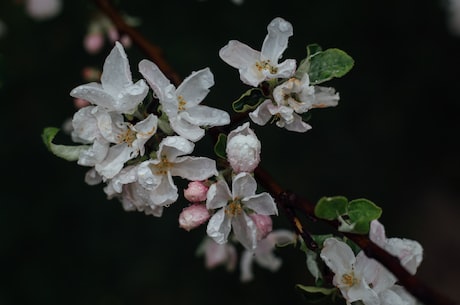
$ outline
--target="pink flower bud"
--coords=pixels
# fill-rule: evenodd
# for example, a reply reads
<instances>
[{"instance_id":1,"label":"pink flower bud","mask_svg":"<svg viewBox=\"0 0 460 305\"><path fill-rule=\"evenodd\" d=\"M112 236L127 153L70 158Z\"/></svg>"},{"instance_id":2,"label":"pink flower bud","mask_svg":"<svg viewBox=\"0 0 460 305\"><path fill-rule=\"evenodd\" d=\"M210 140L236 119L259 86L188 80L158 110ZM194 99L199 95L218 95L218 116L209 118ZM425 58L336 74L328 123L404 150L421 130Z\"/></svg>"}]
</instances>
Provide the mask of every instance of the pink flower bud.
<instances>
[{"instance_id":1,"label":"pink flower bud","mask_svg":"<svg viewBox=\"0 0 460 305\"><path fill-rule=\"evenodd\" d=\"M102 33L100 32L91 32L93 33L89 33L85 36L83 44L86 51L91 54L95 54L101 50L104 44L104 38Z\"/></svg>"},{"instance_id":2,"label":"pink flower bud","mask_svg":"<svg viewBox=\"0 0 460 305\"><path fill-rule=\"evenodd\" d=\"M257 230L257 240L260 240L265 238L272 230L272 220L270 216L269 215L265 215L257 214L254 213L249 215L250 217L254 222L256 226Z\"/></svg>"},{"instance_id":3,"label":"pink flower bud","mask_svg":"<svg viewBox=\"0 0 460 305\"><path fill-rule=\"evenodd\" d=\"M78 109L85 107L90 105L91 104L87 101L83 99L79 98L75 98L74 101L74 106Z\"/></svg>"},{"instance_id":4,"label":"pink flower bud","mask_svg":"<svg viewBox=\"0 0 460 305\"><path fill-rule=\"evenodd\" d=\"M196 203L183 209L179 217L179 221L180 227L188 231L197 227L206 222L210 218L210 214L205 205L200 203Z\"/></svg>"},{"instance_id":5,"label":"pink flower bud","mask_svg":"<svg viewBox=\"0 0 460 305\"><path fill-rule=\"evenodd\" d=\"M249 123L246 123L229 133L227 140L227 146L226 148L227 158L232 168L235 173L246 172L253 172L260 162L260 156L261 144L254 132L249 127Z\"/></svg>"},{"instance_id":6,"label":"pink flower bud","mask_svg":"<svg viewBox=\"0 0 460 305\"><path fill-rule=\"evenodd\" d=\"M208 188L203 182L199 181L193 181L188 184L188 188L184 190L184 195L187 200L194 203L199 202L207 200L206 199Z\"/></svg>"}]
</instances>

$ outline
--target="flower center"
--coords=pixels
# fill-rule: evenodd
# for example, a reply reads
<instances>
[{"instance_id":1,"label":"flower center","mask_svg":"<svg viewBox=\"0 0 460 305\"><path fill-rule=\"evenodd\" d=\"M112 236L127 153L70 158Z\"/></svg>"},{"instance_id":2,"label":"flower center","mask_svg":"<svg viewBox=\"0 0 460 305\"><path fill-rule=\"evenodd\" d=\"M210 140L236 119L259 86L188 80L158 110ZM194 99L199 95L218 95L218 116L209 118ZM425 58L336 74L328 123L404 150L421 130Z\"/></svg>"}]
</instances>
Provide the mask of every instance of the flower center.
<instances>
[{"instance_id":1,"label":"flower center","mask_svg":"<svg viewBox=\"0 0 460 305\"><path fill-rule=\"evenodd\" d=\"M265 60L263 61L257 61L255 65L259 72L260 71L265 70L270 72L272 74L276 74L278 71L278 69L270 64L270 60Z\"/></svg>"},{"instance_id":2,"label":"flower center","mask_svg":"<svg viewBox=\"0 0 460 305\"><path fill-rule=\"evenodd\" d=\"M117 139L118 143L122 143L124 142L131 146L132 144L136 139L136 132L128 128L125 131L117 135Z\"/></svg>"},{"instance_id":3,"label":"flower center","mask_svg":"<svg viewBox=\"0 0 460 305\"><path fill-rule=\"evenodd\" d=\"M342 275L341 282L347 286L351 287L352 286L357 283L357 279L355 277L353 272L350 273Z\"/></svg>"},{"instance_id":4,"label":"flower center","mask_svg":"<svg viewBox=\"0 0 460 305\"><path fill-rule=\"evenodd\" d=\"M239 215L243 212L243 208L240 200L236 198L236 199L233 200L229 202L225 209L225 214L231 216L235 216Z\"/></svg>"},{"instance_id":5,"label":"flower center","mask_svg":"<svg viewBox=\"0 0 460 305\"><path fill-rule=\"evenodd\" d=\"M160 163L154 166L155 168L155 173L158 175L166 175L167 173L173 165L173 163L169 162L169 161L166 156L162 156L161 159Z\"/></svg>"},{"instance_id":6,"label":"flower center","mask_svg":"<svg viewBox=\"0 0 460 305\"><path fill-rule=\"evenodd\" d=\"M178 111L184 111L185 109L185 107L187 103L184 99L182 95L180 95L177 97L178 101Z\"/></svg>"}]
</instances>

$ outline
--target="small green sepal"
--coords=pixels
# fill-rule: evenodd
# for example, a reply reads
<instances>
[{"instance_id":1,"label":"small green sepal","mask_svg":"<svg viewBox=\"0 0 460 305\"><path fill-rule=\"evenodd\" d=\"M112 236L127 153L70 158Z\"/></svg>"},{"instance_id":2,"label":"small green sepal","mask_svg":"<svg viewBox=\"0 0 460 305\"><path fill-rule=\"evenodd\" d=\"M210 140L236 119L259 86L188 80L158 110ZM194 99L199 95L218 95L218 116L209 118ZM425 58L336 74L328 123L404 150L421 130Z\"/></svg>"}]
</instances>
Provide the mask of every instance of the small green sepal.
<instances>
[{"instance_id":1,"label":"small green sepal","mask_svg":"<svg viewBox=\"0 0 460 305\"><path fill-rule=\"evenodd\" d=\"M332 297L334 296L337 291L337 288L329 288L313 286L309 286L298 284L296 286L297 290L298 289L303 293L304 293L306 301L310 303L317 303L321 302L327 298Z\"/></svg>"},{"instance_id":2,"label":"small green sepal","mask_svg":"<svg viewBox=\"0 0 460 305\"><path fill-rule=\"evenodd\" d=\"M90 147L87 145L72 146L62 145L57 145L52 142L56 135L59 131L59 129L54 127L45 127L42 134L42 139L44 143L50 152L59 157L68 161L77 161L81 152L86 150Z\"/></svg>"},{"instance_id":3,"label":"small green sepal","mask_svg":"<svg viewBox=\"0 0 460 305\"><path fill-rule=\"evenodd\" d=\"M219 133L218 139L215 145L214 146L214 151L217 156L224 159L227 159L226 151L227 137L225 134L221 133L220 135Z\"/></svg>"},{"instance_id":4,"label":"small green sepal","mask_svg":"<svg viewBox=\"0 0 460 305\"><path fill-rule=\"evenodd\" d=\"M241 97L232 103L233 110L238 113L242 113L256 109L258 105L262 103L266 98L263 94L263 91L259 88L252 88L244 93Z\"/></svg>"}]
</instances>

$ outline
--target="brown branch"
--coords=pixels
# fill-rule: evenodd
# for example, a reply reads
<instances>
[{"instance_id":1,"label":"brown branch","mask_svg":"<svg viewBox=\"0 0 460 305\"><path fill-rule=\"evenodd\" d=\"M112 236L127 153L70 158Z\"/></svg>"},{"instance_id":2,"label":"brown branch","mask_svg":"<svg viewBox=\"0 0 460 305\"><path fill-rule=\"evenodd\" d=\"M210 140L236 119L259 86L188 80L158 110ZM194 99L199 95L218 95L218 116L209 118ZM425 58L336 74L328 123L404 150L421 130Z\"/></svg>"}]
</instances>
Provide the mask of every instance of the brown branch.
<instances>
[{"instance_id":1,"label":"brown branch","mask_svg":"<svg viewBox=\"0 0 460 305\"><path fill-rule=\"evenodd\" d=\"M363 235L339 232L338 233L347 237L354 242L365 252L368 257L375 259L388 269L391 273L395 275L401 285L416 298L423 303L428 305L454 305L458 303L435 291L426 285L417 278L408 272L401 264L398 258L390 254L371 241L367 235ZM315 205L306 199L299 196L294 193L286 191L265 171L258 167L255 171L256 178L263 187L272 194L279 205L294 209L302 212L315 221L319 221L326 222L337 230L339 224L335 221L328 221L316 218L314 210Z\"/></svg>"},{"instance_id":2,"label":"brown branch","mask_svg":"<svg viewBox=\"0 0 460 305\"><path fill-rule=\"evenodd\" d=\"M375 244L365 235L337 232L349 238L359 246L365 252L368 257L373 258L381 263L392 273L396 276L400 284L404 286L411 294L427 305L457 305L460 304L440 294L424 284L416 277L410 274L400 263L398 258L390 254ZM280 207L285 211L286 216L289 220L298 234L301 235L309 247L313 249L317 246L312 239L301 223L295 212L299 211L313 221L321 221L326 222L337 230L338 226L337 222L321 220L316 218L314 212L315 205L306 199L284 189L265 171L260 166L255 170L255 174L258 181L275 199ZM109 0L93 0L102 11L109 17L120 32L128 35L137 46L153 61L154 61L163 72L176 86L180 84L181 78L167 62L164 58L161 49L152 44L137 31L126 23L118 12L113 6ZM223 132L228 133L229 126L226 128L211 128L210 133L216 140L219 132ZM231 126L242 119L242 115L238 115L232 118Z\"/></svg>"},{"instance_id":3,"label":"brown branch","mask_svg":"<svg viewBox=\"0 0 460 305\"><path fill-rule=\"evenodd\" d=\"M181 78L177 72L172 68L164 58L162 50L158 47L150 43L142 34L132 27L128 25L113 5L110 0L94 0L95 4L108 16L119 32L128 35L132 39L133 43L139 47L160 69L173 84L177 86L181 83Z\"/></svg>"}]
</instances>

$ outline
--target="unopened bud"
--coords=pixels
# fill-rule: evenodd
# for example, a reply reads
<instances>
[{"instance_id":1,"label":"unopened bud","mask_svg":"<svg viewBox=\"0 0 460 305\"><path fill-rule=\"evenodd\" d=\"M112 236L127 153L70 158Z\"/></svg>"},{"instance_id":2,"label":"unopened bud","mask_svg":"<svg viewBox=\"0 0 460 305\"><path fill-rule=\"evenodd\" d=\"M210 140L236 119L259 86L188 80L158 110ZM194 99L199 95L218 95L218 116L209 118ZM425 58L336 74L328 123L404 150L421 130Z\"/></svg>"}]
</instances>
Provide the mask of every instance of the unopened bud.
<instances>
[{"instance_id":1,"label":"unopened bud","mask_svg":"<svg viewBox=\"0 0 460 305\"><path fill-rule=\"evenodd\" d=\"M227 146L226 148L227 158L232 168L235 173L246 172L253 172L260 162L260 156L261 144L252 129L249 128L249 123L246 123L229 133L227 140Z\"/></svg>"},{"instance_id":2,"label":"unopened bud","mask_svg":"<svg viewBox=\"0 0 460 305\"><path fill-rule=\"evenodd\" d=\"M208 188L203 182L199 181L193 181L188 184L188 188L184 190L184 197L189 201L194 203L199 202L205 201L206 199Z\"/></svg>"},{"instance_id":3,"label":"unopened bud","mask_svg":"<svg viewBox=\"0 0 460 305\"><path fill-rule=\"evenodd\" d=\"M95 54L101 50L104 44L104 38L102 33L100 32L91 32L93 33L89 33L84 37L84 41L83 44L86 51L91 54Z\"/></svg>"},{"instance_id":4,"label":"unopened bud","mask_svg":"<svg viewBox=\"0 0 460 305\"><path fill-rule=\"evenodd\" d=\"M255 214L256 213L249 215L250 217L254 222L256 226L257 230L257 240L260 240L265 238L272 230L272 220L270 216L267 215Z\"/></svg>"},{"instance_id":5,"label":"unopened bud","mask_svg":"<svg viewBox=\"0 0 460 305\"><path fill-rule=\"evenodd\" d=\"M188 231L197 227L206 222L211 216L205 205L200 203L196 203L183 209L179 217L179 221L180 227Z\"/></svg>"}]
</instances>

